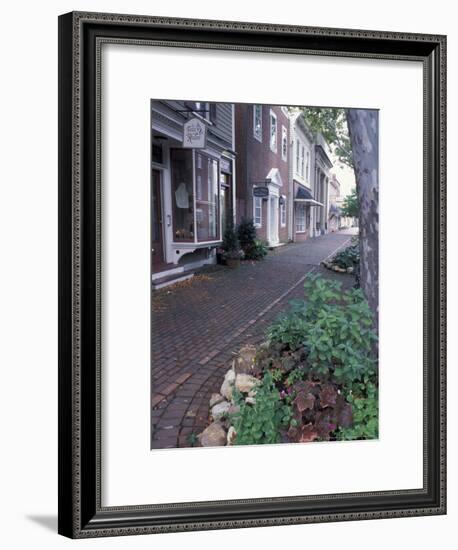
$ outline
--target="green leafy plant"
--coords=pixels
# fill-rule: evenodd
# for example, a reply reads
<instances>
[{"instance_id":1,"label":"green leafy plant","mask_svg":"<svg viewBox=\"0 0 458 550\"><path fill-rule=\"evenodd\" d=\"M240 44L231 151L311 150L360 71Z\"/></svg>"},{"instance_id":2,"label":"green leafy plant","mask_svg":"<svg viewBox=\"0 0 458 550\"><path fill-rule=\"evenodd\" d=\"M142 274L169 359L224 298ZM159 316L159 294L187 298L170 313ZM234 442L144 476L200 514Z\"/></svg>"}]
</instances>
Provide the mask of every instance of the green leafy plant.
<instances>
[{"instance_id":1,"label":"green leafy plant","mask_svg":"<svg viewBox=\"0 0 458 550\"><path fill-rule=\"evenodd\" d=\"M367 380L365 384L361 384L354 392L350 392L347 396L347 401L351 404L353 412L353 423L351 427L340 427L337 433L337 439L342 440L373 439L378 438L378 389L374 382Z\"/></svg>"},{"instance_id":2,"label":"green leafy plant","mask_svg":"<svg viewBox=\"0 0 458 550\"><path fill-rule=\"evenodd\" d=\"M353 244L339 252L332 258L331 263L337 265L342 268L354 267L359 266L360 261L359 244Z\"/></svg>"},{"instance_id":3,"label":"green leafy plant","mask_svg":"<svg viewBox=\"0 0 458 550\"><path fill-rule=\"evenodd\" d=\"M222 247L223 253L222 251L223 258L228 259L242 259L244 256L244 254L239 241L237 233L232 225L229 225L226 229L224 235Z\"/></svg>"},{"instance_id":4,"label":"green leafy plant","mask_svg":"<svg viewBox=\"0 0 458 550\"><path fill-rule=\"evenodd\" d=\"M375 438L378 430L377 393L377 375L376 362L371 356L372 347L377 338L372 329L372 313L360 288L343 291L341 282L326 279L316 274L307 275L304 285L307 300L292 301L290 311L279 318L268 330L268 339L271 356L270 367L281 368L286 359L293 360L293 366L287 370L283 369L284 379L276 386L283 389L280 394L285 401L293 404L293 416L288 433L289 440L302 442L315 440ZM263 364L270 365L265 358Z\"/></svg>"},{"instance_id":5,"label":"green leafy plant","mask_svg":"<svg viewBox=\"0 0 458 550\"><path fill-rule=\"evenodd\" d=\"M247 259L257 260L262 260L268 253L268 248L266 243L262 240L256 239L253 246L251 248L247 253L248 253Z\"/></svg>"},{"instance_id":6,"label":"green leafy plant","mask_svg":"<svg viewBox=\"0 0 458 550\"><path fill-rule=\"evenodd\" d=\"M199 439L197 434L195 433L191 433L187 436L187 440L190 446L193 447L197 446L199 442Z\"/></svg>"},{"instance_id":7,"label":"green leafy plant","mask_svg":"<svg viewBox=\"0 0 458 550\"><path fill-rule=\"evenodd\" d=\"M237 235L246 259L251 260L262 260L267 254L267 246L261 240L257 239L256 229L252 219L243 218L237 228Z\"/></svg>"},{"instance_id":8,"label":"green leafy plant","mask_svg":"<svg viewBox=\"0 0 458 550\"><path fill-rule=\"evenodd\" d=\"M272 374L269 371L265 373L260 385L256 388L255 404L246 403L244 396L237 390L234 391L234 398L235 404L240 410L230 416L234 426L236 434L234 444L241 445L275 443L280 442L281 436L281 429L287 427L291 418L291 407L283 402L273 380Z\"/></svg>"}]
</instances>

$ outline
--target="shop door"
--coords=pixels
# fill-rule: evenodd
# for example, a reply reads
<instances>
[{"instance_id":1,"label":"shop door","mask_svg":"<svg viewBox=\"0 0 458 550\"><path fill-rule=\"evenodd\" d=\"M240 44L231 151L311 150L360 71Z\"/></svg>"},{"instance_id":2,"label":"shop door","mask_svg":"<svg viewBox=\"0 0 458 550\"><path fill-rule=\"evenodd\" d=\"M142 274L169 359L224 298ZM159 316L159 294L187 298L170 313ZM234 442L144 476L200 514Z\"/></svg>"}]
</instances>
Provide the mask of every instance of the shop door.
<instances>
[{"instance_id":1,"label":"shop door","mask_svg":"<svg viewBox=\"0 0 458 550\"><path fill-rule=\"evenodd\" d=\"M153 170L152 187L151 198L152 196L152 209L151 213L152 217L152 264L153 272L159 268L164 263L163 246L162 196L161 189L161 172L158 170Z\"/></svg>"}]
</instances>

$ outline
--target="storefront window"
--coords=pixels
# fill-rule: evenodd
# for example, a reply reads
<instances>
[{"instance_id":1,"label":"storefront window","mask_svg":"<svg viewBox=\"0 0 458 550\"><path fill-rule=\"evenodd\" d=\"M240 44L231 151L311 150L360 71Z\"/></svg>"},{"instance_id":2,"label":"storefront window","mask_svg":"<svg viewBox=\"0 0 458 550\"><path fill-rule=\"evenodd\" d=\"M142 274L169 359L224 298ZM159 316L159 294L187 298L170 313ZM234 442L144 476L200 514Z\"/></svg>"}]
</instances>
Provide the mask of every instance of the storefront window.
<instances>
[{"instance_id":1,"label":"storefront window","mask_svg":"<svg viewBox=\"0 0 458 550\"><path fill-rule=\"evenodd\" d=\"M193 198L193 172L192 151L184 149L173 149L170 151L171 165L172 203L173 207L173 221L174 241L187 242L194 242L194 221Z\"/></svg>"},{"instance_id":2,"label":"storefront window","mask_svg":"<svg viewBox=\"0 0 458 550\"><path fill-rule=\"evenodd\" d=\"M301 233L305 232L305 206L302 204L300 204L296 206L296 232Z\"/></svg>"},{"instance_id":3,"label":"storefront window","mask_svg":"<svg viewBox=\"0 0 458 550\"><path fill-rule=\"evenodd\" d=\"M219 219L218 215L219 201L219 190L218 161L200 152L196 152L196 215L197 237L198 242L214 241L219 239Z\"/></svg>"}]
</instances>

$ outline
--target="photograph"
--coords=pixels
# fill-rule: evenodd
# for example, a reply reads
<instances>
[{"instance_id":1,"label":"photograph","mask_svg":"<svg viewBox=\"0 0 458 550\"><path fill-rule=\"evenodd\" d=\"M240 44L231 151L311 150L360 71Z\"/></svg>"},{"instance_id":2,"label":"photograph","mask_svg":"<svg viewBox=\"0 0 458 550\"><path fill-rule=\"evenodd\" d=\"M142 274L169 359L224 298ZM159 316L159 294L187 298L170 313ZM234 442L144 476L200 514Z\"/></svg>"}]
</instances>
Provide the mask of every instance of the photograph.
<instances>
[{"instance_id":1,"label":"photograph","mask_svg":"<svg viewBox=\"0 0 458 550\"><path fill-rule=\"evenodd\" d=\"M151 449L374 440L379 438L378 412L379 192L379 109L234 103L186 100L151 99Z\"/></svg>"}]
</instances>

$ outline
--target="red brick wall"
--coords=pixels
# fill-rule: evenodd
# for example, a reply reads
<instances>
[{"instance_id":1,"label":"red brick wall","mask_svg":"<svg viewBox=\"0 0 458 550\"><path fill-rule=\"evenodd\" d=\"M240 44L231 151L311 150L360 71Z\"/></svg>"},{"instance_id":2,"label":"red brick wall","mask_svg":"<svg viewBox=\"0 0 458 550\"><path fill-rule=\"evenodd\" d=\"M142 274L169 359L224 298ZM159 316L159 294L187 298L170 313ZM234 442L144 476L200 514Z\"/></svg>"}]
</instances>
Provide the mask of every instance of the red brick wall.
<instances>
[{"instance_id":1,"label":"red brick wall","mask_svg":"<svg viewBox=\"0 0 458 550\"><path fill-rule=\"evenodd\" d=\"M288 167L290 150L288 146L288 157L286 163L282 158L281 154L282 136L282 126L286 127L289 145L289 119L278 106L262 105L262 144L253 136L253 106L249 104L235 104L235 141L237 180L236 194L237 198L237 223L244 217L253 218L253 205L252 186L264 181L272 168L278 168L283 184L279 191L280 195L285 195L288 204L290 199L288 192L288 180L289 176ZM270 150L270 109L274 112L277 118L277 153ZM263 239L267 239L267 201L263 201L263 223L262 228L258 229L258 236ZM286 207L287 222L285 227L281 227L279 212L279 240L285 243L288 239L288 206Z\"/></svg>"}]
</instances>

